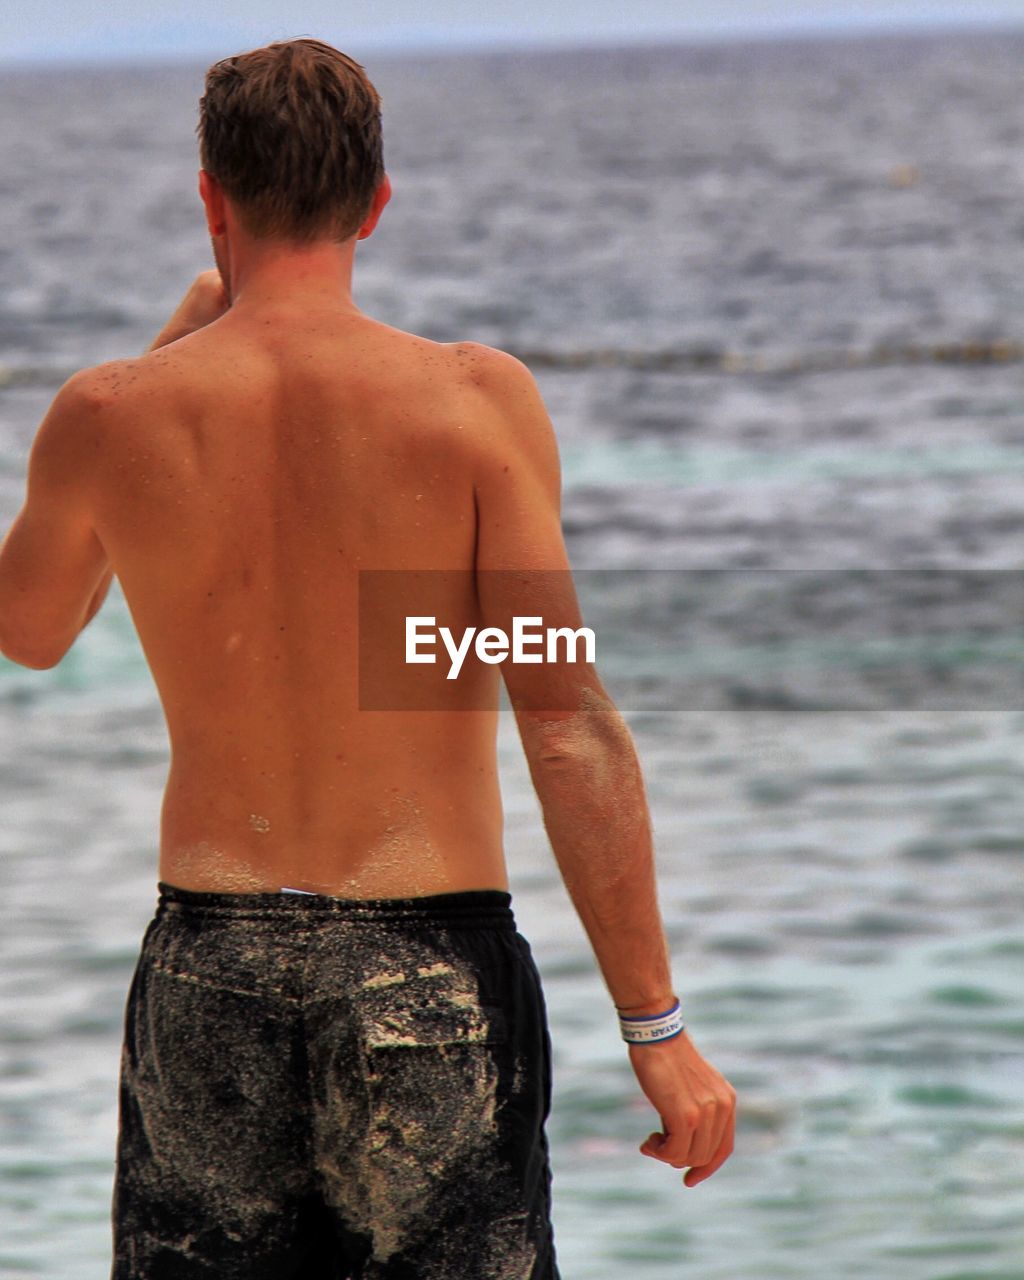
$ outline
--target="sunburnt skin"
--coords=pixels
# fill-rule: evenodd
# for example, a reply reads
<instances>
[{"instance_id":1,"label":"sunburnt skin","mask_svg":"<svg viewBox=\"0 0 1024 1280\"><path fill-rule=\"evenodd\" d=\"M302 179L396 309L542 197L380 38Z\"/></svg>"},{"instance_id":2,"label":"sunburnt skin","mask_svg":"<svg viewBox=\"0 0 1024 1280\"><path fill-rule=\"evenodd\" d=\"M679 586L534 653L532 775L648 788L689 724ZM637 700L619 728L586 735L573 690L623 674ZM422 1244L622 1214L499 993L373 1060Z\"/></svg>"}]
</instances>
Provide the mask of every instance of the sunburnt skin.
<instances>
[{"instance_id":1,"label":"sunburnt skin","mask_svg":"<svg viewBox=\"0 0 1024 1280\"><path fill-rule=\"evenodd\" d=\"M279 308L270 327L239 303L212 324L138 359L101 367L93 393L106 433L98 532L121 582L164 705L173 756L161 814L160 879L194 889L247 891L292 886L349 896L398 896L483 887L507 889L495 750L496 710L421 715L359 711L358 645L375 646L373 632L356 630L359 568L473 567L473 456L490 448L495 414L474 344L438 345L358 315ZM469 571L437 603L449 618L478 622ZM497 671L479 666L474 678L496 706ZM430 480L443 457L448 487ZM415 803L396 810L394 795L415 796Z\"/></svg>"}]
</instances>

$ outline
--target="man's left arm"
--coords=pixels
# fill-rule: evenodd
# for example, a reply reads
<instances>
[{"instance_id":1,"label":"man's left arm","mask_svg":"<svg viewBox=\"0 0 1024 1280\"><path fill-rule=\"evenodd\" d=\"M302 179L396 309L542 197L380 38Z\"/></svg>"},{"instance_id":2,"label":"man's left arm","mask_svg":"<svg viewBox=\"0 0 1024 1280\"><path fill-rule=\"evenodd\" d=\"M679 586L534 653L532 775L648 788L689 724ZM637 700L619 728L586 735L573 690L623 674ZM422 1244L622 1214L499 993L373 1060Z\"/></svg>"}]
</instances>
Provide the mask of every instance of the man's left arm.
<instances>
[{"instance_id":1,"label":"man's left arm","mask_svg":"<svg viewBox=\"0 0 1024 1280\"><path fill-rule=\"evenodd\" d=\"M72 375L60 389L38 430L29 455L26 499L0 546L0 652L13 661L36 670L56 666L103 603L115 573L94 528L96 466L103 448L101 433L109 400L97 386L97 369L89 368Z\"/></svg>"}]
</instances>

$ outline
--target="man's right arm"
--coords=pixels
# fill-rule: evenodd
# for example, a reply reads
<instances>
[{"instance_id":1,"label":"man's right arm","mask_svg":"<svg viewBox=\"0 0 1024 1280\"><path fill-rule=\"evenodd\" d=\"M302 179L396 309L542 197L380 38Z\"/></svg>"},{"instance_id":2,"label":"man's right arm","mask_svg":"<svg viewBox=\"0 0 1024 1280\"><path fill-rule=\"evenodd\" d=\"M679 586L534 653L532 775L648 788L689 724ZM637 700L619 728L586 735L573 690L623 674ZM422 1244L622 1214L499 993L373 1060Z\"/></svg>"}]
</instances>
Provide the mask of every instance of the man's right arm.
<instances>
[{"instance_id":1,"label":"man's right arm","mask_svg":"<svg viewBox=\"0 0 1024 1280\"><path fill-rule=\"evenodd\" d=\"M230 304L223 281L218 270L214 268L205 270L197 275L173 314L144 353L148 354L194 332L217 319L226 312Z\"/></svg>"},{"instance_id":2,"label":"man's right arm","mask_svg":"<svg viewBox=\"0 0 1024 1280\"><path fill-rule=\"evenodd\" d=\"M522 664L504 661L502 671L556 862L591 944L613 1001L623 1015L664 1012L675 998L666 939L658 905L650 815L633 737L590 663ZM475 475L477 526L476 574L483 626L495 626L510 635L514 616L541 616L545 627L583 627L561 527L561 481L556 436L536 384L526 365L505 353L467 343L472 349L483 417ZM651 1135L639 1149L678 1168L691 1166L686 1185L693 1186L720 1166L732 1150L736 1091L699 1053L685 1031L670 1040L629 1046L630 1060L644 1091L661 1116L665 1133Z\"/></svg>"}]
</instances>

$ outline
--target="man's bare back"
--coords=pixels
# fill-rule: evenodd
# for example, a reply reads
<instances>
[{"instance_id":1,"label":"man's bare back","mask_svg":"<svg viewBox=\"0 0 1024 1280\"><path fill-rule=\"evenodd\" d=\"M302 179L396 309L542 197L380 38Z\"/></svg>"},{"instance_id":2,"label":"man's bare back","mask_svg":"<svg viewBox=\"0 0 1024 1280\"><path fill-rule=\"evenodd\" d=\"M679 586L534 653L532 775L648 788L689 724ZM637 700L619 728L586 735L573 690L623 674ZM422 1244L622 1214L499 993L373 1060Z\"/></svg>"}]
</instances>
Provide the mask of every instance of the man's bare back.
<instances>
[{"instance_id":1,"label":"man's bare back","mask_svg":"<svg viewBox=\"0 0 1024 1280\"><path fill-rule=\"evenodd\" d=\"M245 892L286 886L349 897L409 896L478 888L508 889L496 753L497 710L359 712L357 633L359 568L473 569L476 532L473 465L489 441L488 350L472 343L440 345L335 306L315 311L233 313L141 358L100 366L94 385L105 423L104 462L96 500L96 529L124 592L163 703L173 753L162 812L159 879L188 888ZM470 626L477 620L471 575L456 574L446 606ZM493 682L496 705L497 668L472 677Z\"/></svg>"}]
</instances>

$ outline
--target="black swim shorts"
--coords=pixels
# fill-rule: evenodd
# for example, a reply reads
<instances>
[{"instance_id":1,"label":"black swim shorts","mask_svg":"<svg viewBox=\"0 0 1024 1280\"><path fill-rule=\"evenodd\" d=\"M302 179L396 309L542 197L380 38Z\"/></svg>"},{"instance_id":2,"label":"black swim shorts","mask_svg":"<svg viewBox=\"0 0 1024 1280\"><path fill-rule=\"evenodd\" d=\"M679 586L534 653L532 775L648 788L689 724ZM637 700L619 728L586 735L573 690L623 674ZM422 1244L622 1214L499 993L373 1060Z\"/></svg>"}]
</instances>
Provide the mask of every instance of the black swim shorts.
<instances>
[{"instance_id":1,"label":"black swim shorts","mask_svg":"<svg viewBox=\"0 0 1024 1280\"><path fill-rule=\"evenodd\" d=\"M318 894L198 892L159 882L159 903L145 933L126 1004L119 1086L119 1120L113 1200L114 1280L558 1280L551 1220L551 1177L545 1127L551 1103L551 1049L542 984L527 941L517 930L509 892L491 889L389 899L347 899Z\"/></svg>"}]
</instances>

